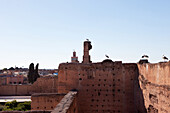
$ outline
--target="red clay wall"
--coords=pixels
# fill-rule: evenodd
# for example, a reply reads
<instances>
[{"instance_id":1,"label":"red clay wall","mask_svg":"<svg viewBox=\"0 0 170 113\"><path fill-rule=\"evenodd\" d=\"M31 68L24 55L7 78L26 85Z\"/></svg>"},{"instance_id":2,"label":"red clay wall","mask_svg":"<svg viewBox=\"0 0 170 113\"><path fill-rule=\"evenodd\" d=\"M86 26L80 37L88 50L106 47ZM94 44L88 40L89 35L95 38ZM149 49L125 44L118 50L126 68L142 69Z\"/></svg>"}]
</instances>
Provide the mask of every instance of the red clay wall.
<instances>
[{"instance_id":1,"label":"red clay wall","mask_svg":"<svg viewBox=\"0 0 170 113\"><path fill-rule=\"evenodd\" d=\"M34 93L57 93L57 88L58 82L57 84L58 78L56 77L46 77L42 78L38 78L36 82L34 84L30 85L0 85L0 95L14 95L12 96L17 95L30 95Z\"/></svg>"},{"instance_id":2,"label":"red clay wall","mask_svg":"<svg viewBox=\"0 0 170 113\"><path fill-rule=\"evenodd\" d=\"M164 63L148 64L138 65L139 71L141 75L145 75L143 76L148 80L150 80L148 81L155 84L164 85L170 85L170 62L166 62L168 63Z\"/></svg>"},{"instance_id":3,"label":"red clay wall","mask_svg":"<svg viewBox=\"0 0 170 113\"><path fill-rule=\"evenodd\" d=\"M44 77L42 78L38 78L38 80L32 85L30 90L31 94L36 93L57 93L58 89L57 91L58 83L58 78L56 77Z\"/></svg>"},{"instance_id":4,"label":"red clay wall","mask_svg":"<svg viewBox=\"0 0 170 113\"><path fill-rule=\"evenodd\" d=\"M0 111L0 113L51 113L51 111L45 111L42 110L38 111Z\"/></svg>"},{"instance_id":5,"label":"red clay wall","mask_svg":"<svg viewBox=\"0 0 170 113\"><path fill-rule=\"evenodd\" d=\"M31 95L29 91L30 91L31 85L3 85L1 86L0 87L0 96L5 95L14 95L12 96L17 95Z\"/></svg>"},{"instance_id":6,"label":"red clay wall","mask_svg":"<svg viewBox=\"0 0 170 113\"><path fill-rule=\"evenodd\" d=\"M79 112L78 112L77 99L77 92L75 91L69 91L62 99L55 108L52 112L52 113L81 113Z\"/></svg>"},{"instance_id":7,"label":"red clay wall","mask_svg":"<svg viewBox=\"0 0 170 113\"><path fill-rule=\"evenodd\" d=\"M165 63L149 64L141 64L143 65L138 64L139 72L139 80L140 84L144 97L145 102L145 106L147 109L148 113L170 113L170 77L170 62Z\"/></svg>"},{"instance_id":8,"label":"red clay wall","mask_svg":"<svg viewBox=\"0 0 170 113\"><path fill-rule=\"evenodd\" d=\"M109 61L105 61L100 63L86 64L80 64L72 63L60 64L59 68L58 87L58 92L61 93L67 93L69 90L76 89L78 90L78 105L79 113L110 113L114 112L119 113L134 113L141 110L136 107L137 102L135 100L136 97L135 92L138 87L134 85L136 85L138 74L137 65L135 64L122 64L122 62L115 62Z\"/></svg>"},{"instance_id":9,"label":"red clay wall","mask_svg":"<svg viewBox=\"0 0 170 113\"><path fill-rule=\"evenodd\" d=\"M60 101L64 96L65 94L50 93L36 93L32 95L31 98L32 102L31 103L31 110L53 110Z\"/></svg>"}]
</instances>

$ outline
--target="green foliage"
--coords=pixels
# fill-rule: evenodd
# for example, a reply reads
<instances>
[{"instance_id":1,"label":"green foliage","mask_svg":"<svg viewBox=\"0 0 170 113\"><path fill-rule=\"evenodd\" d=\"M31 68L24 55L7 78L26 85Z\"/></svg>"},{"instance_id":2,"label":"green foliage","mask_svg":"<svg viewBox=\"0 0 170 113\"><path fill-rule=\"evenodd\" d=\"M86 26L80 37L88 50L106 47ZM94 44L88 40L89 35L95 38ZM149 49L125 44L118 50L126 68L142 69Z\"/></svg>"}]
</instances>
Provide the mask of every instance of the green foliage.
<instances>
[{"instance_id":1,"label":"green foliage","mask_svg":"<svg viewBox=\"0 0 170 113\"><path fill-rule=\"evenodd\" d=\"M9 70L7 68L3 68L3 71Z\"/></svg>"},{"instance_id":2,"label":"green foliage","mask_svg":"<svg viewBox=\"0 0 170 113\"><path fill-rule=\"evenodd\" d=\"M40 77L38 72L38 68L39 64L37 64L34 71L34 81L38 80L36 79Z\"/></svg>"},{"instance_id":3,"label":"green foliage","mask_svg":"<svg viewBox=\"0 0 170 113\"><path fill-rule=\"evenodd\" d=\"M38 68L39 64L36 65L35 70L34 68L34 64L32 62L29 67L28 79L29 83L34 83L37 79L38 78L40 77L38 72Z\"/></svg>"},{"instance_id":4,"label":"green foliage","mask_svg":"<svg viewBox=\"0 0 170 113\"><path fill-rule=\"evenodd\" d=\"M33 83L34 79L33 80L34 72L34 64L32 62L29 67L28 79L29 83Z\"/></svg>"},{"instance_id":5,"label":"green foliage","mask_svg":"<svg viewBox=\"0 0 170 113\"><path fill-rule=\"evenodd\" d=\"M15 99L14 101L10 102L6 102L5 105L5 106L9 106L9 108L12 108L17 107L17 103Z\"/></svg>"},{"instance_id":6,"label":"green foliage","mask_svg":"<svg viewBox=\"0 0 170 113\"><path fill-rule=\"evenodd\" d=\"M31 102L25 102L23 103L26 109L26 110L30 110L31 108Z\"/></svg>"},{"instance_id":7,"label":"green foliage","mask_svg":"<svg viewBox=\"0 0 170 113\"><path fill-rule=\"evenodd\" d=\"M0 110L1 112L4 108L4 106L2 105L0 105Z\"/></svg>"},{"instance_id":8,"label":"green foliage","mask_svg":"<svg viewBox=\"0 0 170 113\"><path fill-rule=\"evenodd\" d=\"M6 102L4 108L3 106L3 111L24 111L31 110L31 102L17 103L19 102L13 101L11 102Z\"/></svg>"}]
</instances>

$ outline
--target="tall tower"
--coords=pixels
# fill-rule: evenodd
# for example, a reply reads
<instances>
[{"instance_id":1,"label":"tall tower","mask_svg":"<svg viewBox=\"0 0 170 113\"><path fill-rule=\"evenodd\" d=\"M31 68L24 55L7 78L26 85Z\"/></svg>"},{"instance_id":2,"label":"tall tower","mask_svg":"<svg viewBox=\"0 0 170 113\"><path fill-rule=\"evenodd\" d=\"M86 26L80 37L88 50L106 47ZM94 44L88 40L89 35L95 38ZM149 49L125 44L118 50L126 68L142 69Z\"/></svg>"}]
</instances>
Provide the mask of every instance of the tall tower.
<instances>
[{"instance_id":1,"label":"tall tower","mask_svg":"<svg viewBox=\"0 0 170 113\"><path fill-rule=\"evenodd\" d=\"M71 62L73 62L76 63L74 62L78 63L79 61L78 62L78 57L76 56L76 52L74 50L73 55L73 57L71 57Z\"/></svg>"},{"instance_id":2,"label":"tall tower","mask_svg":"<svg viewBox=\"0 0 170 113\"><path fill-rule=\"evenodd\" d=\"M86 41L84 41L84 52L83 59L83 63L87 63L86 64L93 62L90 60L89 50L92 49L92 46L90 41L88 40Z\"/></svg>"}]
</instances>

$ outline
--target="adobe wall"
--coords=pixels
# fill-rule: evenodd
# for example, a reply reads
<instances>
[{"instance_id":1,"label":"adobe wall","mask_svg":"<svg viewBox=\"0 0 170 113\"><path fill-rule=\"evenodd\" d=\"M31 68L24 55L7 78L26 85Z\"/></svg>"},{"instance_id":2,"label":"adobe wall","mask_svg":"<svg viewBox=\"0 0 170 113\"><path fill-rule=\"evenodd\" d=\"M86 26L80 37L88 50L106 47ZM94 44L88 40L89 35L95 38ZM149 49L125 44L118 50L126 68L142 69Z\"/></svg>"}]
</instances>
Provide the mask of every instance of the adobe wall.
<instances>
[{"instance_id":1,"label":"adobe wall","mask_svg":"<svg viewBox=\"0 0 170 113\"><path fill-rule=\"evenodd\" d=\"M79 113L81 112L78 112L77 99L77 92L75 91L69 91L58 104L55 108L51 113Z\"/></svg>"},{"instance_id":2,"label":"adobe wall","mask_svg":"<svg viewBox=\"0 0 170 113\"><path fill-rule=\"evenodd\" d=\"M143 113L145 113L145 109L141 102L141 107L137 106L138 102L142 100L142 94L140 91L139 85L135 84L138 83L138 72L137 65L135 64L122 64L122 62L113 62L109 60L105 60L105 61L98 63L87 64L73 63L65 63L59 65L58 89L58 93L66 93L71 90L76 89L78 90L78 103L79 113L108 113L112 112L119 113L135 113L139 111ZM137 93L134 91L139 91L140 93L135 94ZM138 97L141 96L140 100Z\"/></svg>"},{"instance_id":3,"label":"adobe wall","mask_svg":"<svg viewBox=\"0 0 170 113\"><path fill-rule=\"evenodd\" d=\"M163 63L159 63L153 64L148 63L141 65L142 64L138 64L138 67L141 75L145 75L143 76L148 80L150 80L148 81L155 84L164 85L170 85L170 76L169 78L170 72L170 62L165 62L167 63L163 62L165 63L161 62Z\"/></svg>"},{"instance_id":4,"label":"adobe wall","mask_svg":"<svg viewBox=\"0 0 170 113\"><path fill-rule=\"evenodd\" d=\"M58 78L56 77L44 77L42 78L38 78L36 82L33 83L35 84L25 85L0 85L0 96L4 95L9 96L7 95L11 96L10 95L16 96L14 95L30 95L34 93L57 93L57 88L58 82L57 84Z\"/></svg>"},{"instance_id":5,"label":"adobe wall","mask_svg":"<svg viewBox=\"0 0 170 113\"><path fill-rule=\"evenodd\" d=\"M17 96L27 95L31 95L29 91L31 87L31 85L0 85L0 96L14 96L19 95Z\"/></svg>"},{"instance_id":6,"label":"adobe wall","mask_svg":"<svg viewBox=\"0 0 170 113\"><path fill-rule=\"evenodd\" d=\"M31 103L31 110L53 110L60 101L65 95L65 94L50 93L36 93L32 95L31 98L32 102Z\"/></svg>"},{"instance_id":7,"label":"adobe wall","mask_svg":"<svg viewBox=\"0 0 170 113\"><path fill-rule=\"evenodd\" d=\"M42 110L38 111L0 111L0 113L51 113L51 111L45 111Z\"/></svg>"},{"instance_id":8,"label":"adobe wall","mask_svg":"<svg viewBox=\"0 0 170 113\"><path fill-rule=\"evenodd\" d=\"M170 62L166 62L168 63L164 63L148 64L138 64L139 72L139 80L140 84L144 97L145 102L145 106L147 109L148 113L169 113L170 111Z\"/></svg>"},{"instance_id":9,"label":"adobe wall","mask_svg":"<svg viewBox=\"0 0 170 113\"><path fill-rule=\"evenodd\" d=\"M31 94L36 93L57 93L58 89L57 91L58 83L58 77L41 77L43 78L38 78L36 82L35 81L33 85L32 85L30 90Z\"/></svg>"}]
</instances>

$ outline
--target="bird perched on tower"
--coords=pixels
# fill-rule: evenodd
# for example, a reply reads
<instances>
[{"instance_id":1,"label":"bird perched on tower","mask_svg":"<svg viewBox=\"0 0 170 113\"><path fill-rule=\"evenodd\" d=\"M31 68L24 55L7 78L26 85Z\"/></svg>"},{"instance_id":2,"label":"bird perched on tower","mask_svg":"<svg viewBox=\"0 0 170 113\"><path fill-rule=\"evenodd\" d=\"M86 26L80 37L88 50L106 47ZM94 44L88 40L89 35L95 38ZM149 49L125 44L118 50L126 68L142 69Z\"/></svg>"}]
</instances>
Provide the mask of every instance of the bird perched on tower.
<instances>
[{"instance_id":1,"label":"bird perched on tower","mask_svg":"<svg viewBox=\"0 0 170 113\"><path fill-rule=\"evenodd\" d=\"M149 56L147 55L143 55L142 58L149 58Z\"/></svg>"},{"instance_id":2,"label":"bird perched on tower","mask_svg":"<svg viewBox=\"0 0 170 113\"><path fill-rule=\"evenodd\" d=\"M161 57L165 60L164 61L169 59L167 57L163 55L163 57Z\"/></svg>"}]
</instances>

